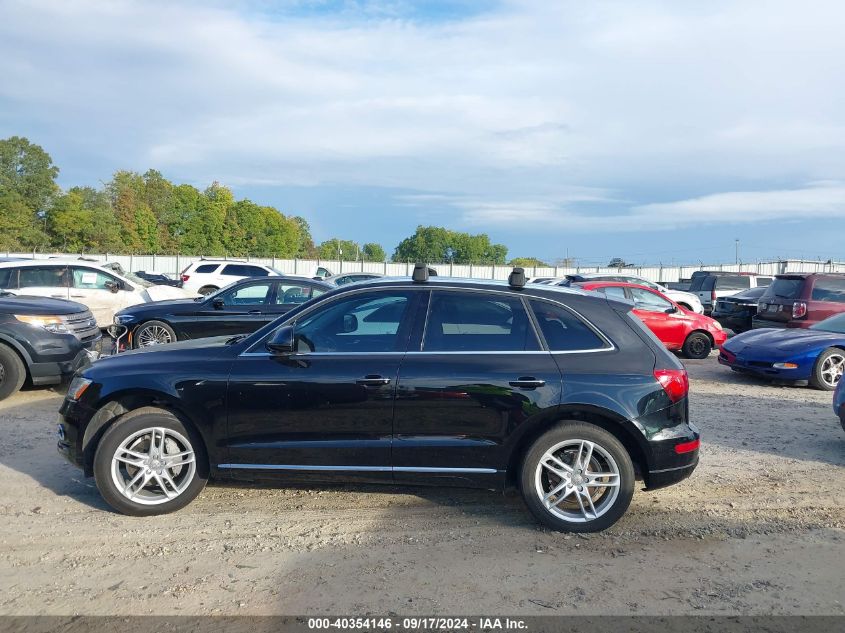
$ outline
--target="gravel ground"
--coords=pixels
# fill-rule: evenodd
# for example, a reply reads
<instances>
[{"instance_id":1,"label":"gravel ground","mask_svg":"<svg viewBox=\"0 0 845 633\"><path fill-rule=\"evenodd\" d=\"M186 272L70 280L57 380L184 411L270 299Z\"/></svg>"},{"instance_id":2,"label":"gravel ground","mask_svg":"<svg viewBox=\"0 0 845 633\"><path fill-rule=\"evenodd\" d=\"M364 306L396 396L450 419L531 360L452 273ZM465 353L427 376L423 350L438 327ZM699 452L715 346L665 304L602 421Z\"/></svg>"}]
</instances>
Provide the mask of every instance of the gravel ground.
<instances>
[{"instance_id":1,"label":"gravel ground","mask_svg":"<svg viewBox=\"0 0 845 633\"><path fill-rule=\"evenodd\" d=\"M692 477L678 486L654 492L637 492L627 516L605 533L585 537L545 531L534 522L515 493L354 486L278 489L211 484L193 504L173 515L144 519L124 517L108 510L91 482L56 454L54 431L60 391L39 389L21 392L0 404L0 614L457 614L845 614L843 570L845 535L845 436L832 411L830 394L803 388L771 386L718 367L715 357L690 362L692 417L705 434L701 463Z\"/></svg>"}]
</instances>

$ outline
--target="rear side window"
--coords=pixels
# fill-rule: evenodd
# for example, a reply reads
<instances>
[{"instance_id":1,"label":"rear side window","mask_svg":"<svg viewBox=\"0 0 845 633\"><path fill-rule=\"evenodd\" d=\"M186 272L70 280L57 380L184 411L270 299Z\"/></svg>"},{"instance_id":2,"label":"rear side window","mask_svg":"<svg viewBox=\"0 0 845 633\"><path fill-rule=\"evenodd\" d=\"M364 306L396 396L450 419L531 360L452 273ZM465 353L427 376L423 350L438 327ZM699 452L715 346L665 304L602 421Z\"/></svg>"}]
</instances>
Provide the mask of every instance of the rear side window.
<instances>
[{"instance_id":1,"label":"rear side window","mask_svg":"<svg viewBox=\"0 0 845 633\"><path fill-rule=\"evenodd\" d=\"M18 269L10 268L6 268L4 269L0 269L0 289L10 289L17 288Z\"/></svg>"},{"instance_id":2,"label":"rear side window","mask_svg":"<svg viewBox=\"0 0 845 633\"><path fill-rule=\"evenodd\" d=\"M196 273L212 273L218 268L218 264L205 264L197 267L195 270Z\"/></svg>"},{"instance_id":3,"label":"rear side window","mask_svg":"<svg viewBox=\"0 0 845 633\"><path fill-rule=\"evenodd\" d=\"M581 351L608 348L607 344L585 323L572 313L560 306L539 300L531 300L530 304L550 351Z\"/></svg>"},{"instance_id":4,"label":"rear side window","mask_svg":"<svg viewBox=\"0 0 845 633\"><path fill-rule=\"evenodd\" d=\"M741 275L725 275L716 278L716 288L719 290L742 290L750 288L750 277Z\"/></svg>"},{"instance_id":5,"label":"rear side window","mask_svg":"<svg viewBox=\"0 0 845 633\"><path fill-rule=\"evenodd\" d=\"M240 264L229 264L224 267L222 274L227 275L245 277L264 276L268 276L269 272L262 268L255 266Z\"/></svg>"},{"instance_id":6,"label":"rear side window","mask_svg":"<svg viewBox=\"0 0 845 633\"><path fill-rule=\"evenodd\" d=\"M65 267L53 266L35 266L22 268L21 267L19 275L19 287L23 289L29 287L68 287L68 280Z\"/></svg>"},{"instance_id":7,"label":"rear side window","mask_svg":"<svg viewBox=\"0 0 845 633\"><path fill-rule=\"evenodd\" d=\"M812 300L830 302L845 303L845 278L819 277L815 282L812 293Z\"/></svg>"},{"instance_id":8,"label":"rear side window","mask_svg":"<svg viewBox=\"0 0 845 633\"><path fill-rule=\"evenodd\" d=\"M501 351L538 351L540 347L521 299L491 294L435 291L432 295L423 344L423 351L446 352Z\"/></svg>"}]
</instances>

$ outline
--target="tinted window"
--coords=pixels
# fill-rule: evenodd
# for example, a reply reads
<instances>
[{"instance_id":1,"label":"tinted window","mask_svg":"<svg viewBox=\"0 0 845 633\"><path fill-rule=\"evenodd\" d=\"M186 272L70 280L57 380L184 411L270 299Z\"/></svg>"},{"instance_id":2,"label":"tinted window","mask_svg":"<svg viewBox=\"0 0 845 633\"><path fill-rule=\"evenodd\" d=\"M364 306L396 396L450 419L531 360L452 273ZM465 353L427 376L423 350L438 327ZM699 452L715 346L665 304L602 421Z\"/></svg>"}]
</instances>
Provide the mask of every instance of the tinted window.
<instances>
[{"instance_id":1,"label":"tinted window","mask_svg":"<svg viewBox=\"0 0 845 633\"><path fill-rule=\"evenodd\" d=\"M222 274L227 275L245 277L264 276L268 276L268 271L262 268L255 266L240 264L229 264L224 267Z\"/></svg>"},{"instance_id":2,"label":"tinted window","mask_svg":"<svg viewBox=\"0 0 845 633\"><path fill-rule=\"evenodd\" d=\"M17 288L18 269L10 268L6 268L4 269L0 269L0 289L4 289Z\"/></svg>"},{"instance_id":3,"label":"tinted window","mask_svg":"<svg viewBox=\"0 0 845 633\"><path fill-rule=\"evenodd\" d=\"M577 317L564 308L547 302L532 300L530 304L534 312L543 335L550 350L555 351L569 351L598 349L607 347L603 340L588 326Z\"/></svg>"},{"instance_id":4,"label":"tinted window","mask_svg":"<svg viewBox=\"0 0 845 633\"><path fill-rule=\"evenodd\" d=\"M653 292L638 288L629 288L636 309L662 312L672 307L672 304L667 300Z\"/></svg>"},{"instance_id":5,"label":"tinted window","mask_svg":"<svg viewBox=\"0 0 845 633\"><path fill-rule=\"evenodd\" d=\"M845 303L845 277L841 278L829 277L820 277L816 278L812 293L812 299L819 301L836 302Z\"/></svg>"},{"instance_id":6,"label":"tinted window","mask_svg":"<svg viewBox=\"0 0 845 633\"><path fill-rule=\"evenodd\" d=\"M771 284L773 280L773 278L769 277L757 277L756 279L756 283L757 287L765 287Z\"/></svg>"},{"instance_id":7,"label":"tinted window","mask_svg":"<svg viewBox=\"0 0 845 633\"><path fill-rule=\"evenodd\" d=\"M19 274L19 287L23 289L29 287L67 287L67 283L66 268L57 266L38 266L36 267L25 267L20 269Z\"/></svg>"},{"instance_id":8,"label":"tinted window","mask_svg":"<svg viewBox=\"0 0 845 633\"><path fill-rule=\"evenodd\" d=\"M212 273L218 268L219 264L205 264L197 267L195 270L196 273Z\"/></svg>"},{"instance_id":9,"label":"tinted window","mask_svg":"<svg viewBox=\"0 0 845 633\"><path fill-rule=\"evenodd\" d=\"M324 294L326 290L305 285L301 285L286 283L278 283L275 304L297 304L306 302L312 298Z\"/></svg>"},{"instance_id":10,"label":"tinted window","mask_svg":"<svg viewBox=\"0 0 845 633\"><path fill-rule=\"evenodd\" d=\"M108 289L107 284L113 284L118 282L115 278L95 269L72 267L72 287L80 289Z\"/></svg>"},{"instance_id":11,"label":"tinted window","mask_svg":"<svg viewBox=\"0 0 845 633\"><path fill-rule=\"evenodd\" d=\"M413 295L411 291L390 291L384 292L355 294L321 307L307 315L294 326L297 352L340 352L355 353L405 351L408 337L400 336L401 326L407 323L408 309Z\"/></svg>"},{"instance_id":12,"label":"tinted window","mask_svg":"<svg viewBox=\"0 0 845 633\"><path fill-rule=\"evenodd\" d=\"M490 294L435 291L432 295L426 327L423 347L425 351L514 351L539 350L539 345L521 300L507 296Z\"/></svg>"},{"instance_id":13,"label":"tinted window","mask_svg":"<svg viewBox=\"0 0 845 633\"><path fill-rule=\"evenodd\" d=\"M708 276L706 272L694 272L691 279L690 286L690 291L696 292L702 290L704 281Z\"/></svg>"},{"instance_id":14,"label":"tinted window","mask_svg":"<svg viewBox=\"0 0 845 633\"><path fill-rule=\"evenodd\" d=\"M251 305L258 305L267 303L268 297L271 293L272 285L270 282L243 286L223 294L220 298L226 306Z\"/></svg>"},{"instance_id":15,"label":"tinted window","mask_svg":"<svg viewBox=\"0 0 845 633\"><path fill-rule=\"evenodd\" d=\"M797 299L800 295L804 282L804 278L775 278L772 284L768 286L763 296L765 298Z\"/></svg>"},{"instance_id":16,"label":"tinted window","mask_svg":"<svg viewBox=\"0 0 845 633\"><path fill-rule=\"evenodd\" d=\"M723 291L736 290L742 290L750 288L750 277L739 275L726 275L716 277L716 288Z\"/></svg>"},{"instance_id":17,"label":"tinted window","mask_svg":"<svg viewBox=\"0 0 845 633\"><path fill-rule=\"evenodd\" d=\"M810 326L810 329L814 329L831 332L842 334L845 334L845 313L841 313L826 319L819 323Z\"/></svg>"}]
</instances>

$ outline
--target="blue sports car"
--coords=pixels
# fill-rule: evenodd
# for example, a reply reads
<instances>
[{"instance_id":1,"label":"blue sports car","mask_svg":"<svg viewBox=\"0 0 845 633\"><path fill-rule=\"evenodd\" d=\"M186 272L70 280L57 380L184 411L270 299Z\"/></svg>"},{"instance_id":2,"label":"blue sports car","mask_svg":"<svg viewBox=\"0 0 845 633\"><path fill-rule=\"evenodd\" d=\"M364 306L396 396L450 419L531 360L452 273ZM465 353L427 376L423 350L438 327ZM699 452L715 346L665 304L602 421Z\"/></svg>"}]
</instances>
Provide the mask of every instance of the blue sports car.
<instances>
[{"instance_id":1,"label":"blue sports car","mask_svg":"<svg viewBox=\"0 0 845 633\"><path fill-rule=\"evenodd\" d=\"M757 329L740 334L728 340L721 348L718 361L734 370L782 381L806 381L813 387L824 390L834 390L845 372L845 313L840 313L805 329Z\"/></svg>"}]
</instances>

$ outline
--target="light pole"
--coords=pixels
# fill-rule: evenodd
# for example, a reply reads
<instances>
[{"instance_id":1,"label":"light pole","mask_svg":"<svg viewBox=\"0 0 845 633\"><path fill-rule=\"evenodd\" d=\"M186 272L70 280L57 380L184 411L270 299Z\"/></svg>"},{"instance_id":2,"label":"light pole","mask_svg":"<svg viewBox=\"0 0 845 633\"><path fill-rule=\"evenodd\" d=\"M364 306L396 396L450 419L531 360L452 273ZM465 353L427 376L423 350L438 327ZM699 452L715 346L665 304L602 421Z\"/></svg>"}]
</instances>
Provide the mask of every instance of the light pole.
<instances>
[{"instance_id":1,"label":"light pole","mask_svg":"<svg viewBox=\"0 0 845 633\"><path fill-rule=\"evenodd\" d=\"M735 240L735 250L736 264L739 265L739 245L740 241L737 237Z\"/></svg>"}]
</instances>

